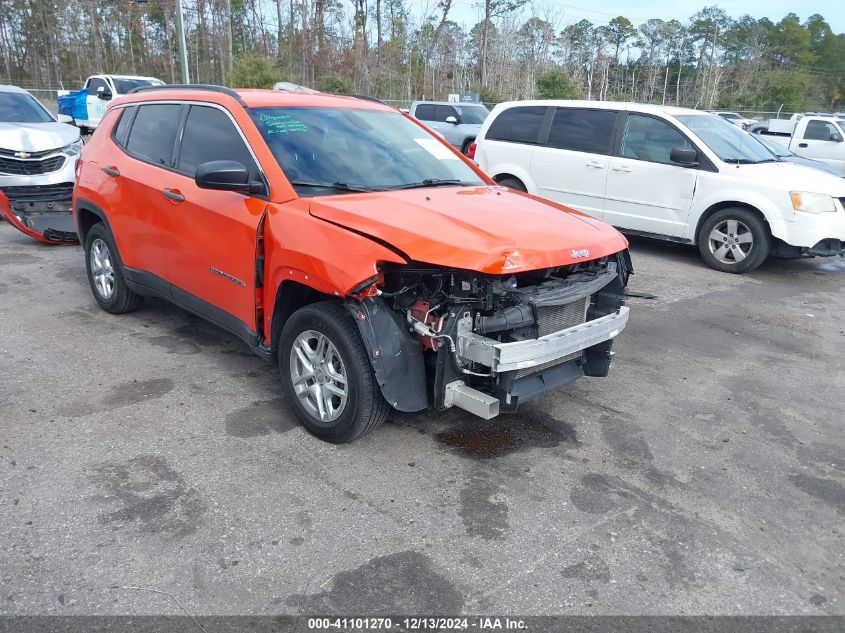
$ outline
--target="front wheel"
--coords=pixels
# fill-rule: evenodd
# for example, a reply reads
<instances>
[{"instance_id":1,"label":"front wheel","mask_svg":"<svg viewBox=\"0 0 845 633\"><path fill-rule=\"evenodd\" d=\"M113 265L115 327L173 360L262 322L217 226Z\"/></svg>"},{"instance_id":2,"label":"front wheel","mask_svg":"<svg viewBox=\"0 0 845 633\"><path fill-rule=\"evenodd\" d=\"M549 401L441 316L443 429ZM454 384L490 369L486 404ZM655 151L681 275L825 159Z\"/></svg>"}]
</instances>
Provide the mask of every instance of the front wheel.
<instances>
[{"instance_id":1,"label":"front wheel","mask_svg":"<svg viewBox=\"0 0 845 633\"><path fill-rule=\"evenodd\" d=\"M742 273L749 272L759 267L769 255L771 248L771 239L769 231L763 220L751 210L742 208L728 208L716 212L705 221L700 230L698 241L699 250L706 264L719 271L731 273Z\"/></svg>"},{"instance_id":2,"label":"front wheel","mask_svg":"<svg viewBox=\"0 0 845 633\"><path fill-rule=\"evenodd\" d=\"M389 408L376 381L369 358L352 317L339 303L329 301L309 305L295 312L286 323L280 337L278 357L284 394L300 422L310 433L324 440L335 443L349 443L380 425L385 420Z\"/></svg>"},{"instance_id":3,"label":"front wheel","mask_svg":"<svg viewBox=\"0 0 845 633\"><path fill-rule=\"evenodd\" d=\"M96 223L88 232L85 242L86 269L89 283L95 298L102 309L113 314L122 314L137 310L143 302L143 297L129 289L124 279L117 255L117 250L110 234L102 223Z\"/></svg>"}]
</instances>

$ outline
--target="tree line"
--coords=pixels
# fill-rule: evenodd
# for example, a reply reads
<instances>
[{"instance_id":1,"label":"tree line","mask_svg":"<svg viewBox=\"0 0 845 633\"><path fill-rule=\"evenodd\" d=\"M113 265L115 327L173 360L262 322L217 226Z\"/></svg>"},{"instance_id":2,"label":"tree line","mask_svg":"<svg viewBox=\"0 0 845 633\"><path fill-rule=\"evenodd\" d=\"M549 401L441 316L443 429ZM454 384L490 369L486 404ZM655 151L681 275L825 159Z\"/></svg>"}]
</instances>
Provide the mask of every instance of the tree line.
<instances>
[{"instance_id":1,"label":"tree line","mask_svg":"<svg viewBox=\"0 0 845 633\"><path fill-rule=\"evenodd\" d=\"M778 21L746 15L734 18L717 6L705 6L684 22L654 18L637 25L622 15L600 24L567 15L566 9L550 3L532 5L525 0L183 0L183 8L191 81L243 87L268 87L282 79L328 91L367 94L387 99L444 98L450 92L479 92L486 103L518 98L550 97L640 101L704 108L774 110L845 109L845 34L836 34L820 14L802 19L790 13ZM105 73L153 75L167 82L180 82L175 0L3 0L0 4L0 74L5 82L32 88L77 88L89 74ZM471 26L455 21L458 3L475 5L482 20Z\"/></svg>"}]
</instances>

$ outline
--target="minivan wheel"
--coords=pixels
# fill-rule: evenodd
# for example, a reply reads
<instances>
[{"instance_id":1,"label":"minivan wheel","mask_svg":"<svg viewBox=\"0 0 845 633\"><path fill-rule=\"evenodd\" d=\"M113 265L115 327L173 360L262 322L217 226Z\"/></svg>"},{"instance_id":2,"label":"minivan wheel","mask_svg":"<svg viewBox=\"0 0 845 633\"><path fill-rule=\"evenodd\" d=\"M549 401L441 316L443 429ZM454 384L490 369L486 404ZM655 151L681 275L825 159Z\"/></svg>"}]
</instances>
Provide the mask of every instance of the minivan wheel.
<instances>
[{"instance_id":1,"label":"minivan wheel","mask_svg":"<svg viewBox=\"0 0 845 633\"><path fill-rule=\"evenodd\" d=\"M498 180L497 184L517 191L526 192L527 190L525 186L519 179L510 177L506 177Z\"/></svg>"},{"instance_id":2,"label":"minivan wheel","mask_svg":"<svg viewBox=\"0 0 845 633\"><path fill-rule=\"evenodd\" d=\"M113 240L102 223L96 223L88 232L85 242L85 254L87 275L91 289L97 302L103 310L113 314L121 314L131 312L138 309L143 302L143 297L137 294L128 288L122 274Z\"/></svg>"},{"instance_id":3,"label":"minivan wheel","mask_svg":"<svg viewBox=\"0 0 845 633\"><path fill-rule=\"evenodd\" d=\"M717 211L705 221L699 232L698 247L704 261L711 267L722 272L735 273L745 273L758 268L767 258L771 249L771 238L767 227L764 222L756 213L744 208L730 208Z\"/></svg>"},{"instance_id":4,"label":"minivan wheel","mask_svg":"<svg viewBox=\"0 0 845 633\"><path fill-rule=\"evenodd\" d=\"M288 319L281 333L278 350L278 359L285 398L306 430L320 439L335 443L350 442L379 426L385 420L389 408L375 379L370 361L351 315L338 302L328 301L308 305L298 310Z\"/></svg>"}]
</instances>

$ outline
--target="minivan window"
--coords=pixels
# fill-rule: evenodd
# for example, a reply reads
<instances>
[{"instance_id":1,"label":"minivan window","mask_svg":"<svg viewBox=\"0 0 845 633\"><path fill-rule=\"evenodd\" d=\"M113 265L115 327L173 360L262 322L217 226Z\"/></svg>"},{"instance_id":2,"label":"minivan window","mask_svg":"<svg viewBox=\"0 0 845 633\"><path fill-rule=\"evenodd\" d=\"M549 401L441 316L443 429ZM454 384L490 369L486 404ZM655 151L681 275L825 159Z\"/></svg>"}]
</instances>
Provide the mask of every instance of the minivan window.
<instances>
[{"instance_id":1,"label":"minivan window","mask_svg":"<svg viewBox=\"0 0 845 633\"><path fill-rule=\"evenodd\" d=\"M675 118L691 131L712 151L724 162L741 164L767 162L773 162L776 160L769 151L759 143L754 142L748 138L749 134L738 127L715 115L675 115Z\"/></svg>"},{"instance_id":2,"label":"minivan window","mask_svg":"<svg viewBox=\"0 0 845 633\"><path fill-rule=\"evenodd\" d=\"M158 165L169 166L171 162L173 148L180 117L181 105L177 104L140 105L131 129L126 146L127 151L139 158Z\"/></svg>"},{"instance_id":3,"label":"minivan window","mask_svg":"<svg viewBox=\"0 0 845 633\"><path fill-rule=\"evenodd\" d=\"M254 175L256 170L254 162L240 134L228 116L222 111L216 108L201 106L192 106L186 121L181 144L177 169L193 177L198 166L205 162L219 160L228 160L240 162Z\"/></svg>"},{"instance_id":4,"label":"minivan window","mask_svg":"<svg viewBox=\"0 0 845 633\"><path fill-rule=\"evenodd\" d=\"M674 164L670 159L671 150L675 148L691 148L689 141L672 125L665 121L652 117L635 114L629 114L627 119L620 149L620 155L624 157L665 164Z\"/></svg>"},{"instance_id":5,"label":"minivan window","mask_svg":"<svg viewBox=\"0 0 845 633\"><path fill-rule=\"evenodd\" d=\"M617 112L608 110L595 110L576 108L557 108L550 129L547 145L556 148L600 154L609 154L612 148L614 124L617 116Z\"/></svg>"},{"instance_id":6,"label":"minivan window","mask_svg":"<svg viewBox=\"0 0 845 633\"><path fill-rule=\"evenodd\" d=\"M546 106L522 106L507 109L500 113L492 123L486 134L486 139L522 143L537 144L539 140L539 134L542 123L547 110Z\"/></svg>"},{"instance_id":7,"label":"minivan window","mask_svg":"<svg viewBox=\"0 0 845 633\"><path fill-rule=\"evenodd\" d=\"M364 191L447 185L481 185L485 182L455 153L439 139L427 133L415 123L395 111L364 109L312 107L268 107L249 109L257 127L294 189L301 195L307 196Z\"/></svg>"}]
</instances>

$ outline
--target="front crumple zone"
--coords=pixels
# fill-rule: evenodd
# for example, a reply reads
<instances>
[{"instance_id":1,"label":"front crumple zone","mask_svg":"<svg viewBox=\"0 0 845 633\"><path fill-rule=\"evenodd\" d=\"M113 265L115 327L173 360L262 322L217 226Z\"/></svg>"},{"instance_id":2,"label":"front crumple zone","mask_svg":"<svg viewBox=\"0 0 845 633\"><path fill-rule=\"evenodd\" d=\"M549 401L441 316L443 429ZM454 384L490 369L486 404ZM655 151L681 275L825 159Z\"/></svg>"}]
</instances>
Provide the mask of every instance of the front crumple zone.
<instances>
[{"instance_id":1,"label":"front crumple zone","mask_svg":"<svg viewBox=\"0 0 845 633\"><path fill-rule=\"evenodd\" d=\"M515 410L519 403L547 390L572 382L582 376L606 377L612 358L612 341L626 326L629 312L622 299L632 267L627 250L611 256L567 266L508 275L492 275L413 262L407 265L387 264L381 267L381 275L360 291L365 298L346 302L357 323L385 398L397 409L406 411L457 406L489 420L503 410Z\"/></svg>"},{"instance_id":2,"label":"front crumple zone","mask_svg":"<svg viewBox=\"0 0 845 633\"><path fill-rule=\"evenodd\" d=\"M76 243L78 239L72 216L71 197L72 183L58 185L6 187L0 194L0 216L20 231L39 241L52 244L63 243Z\"/></svg>"}]
</instances>

